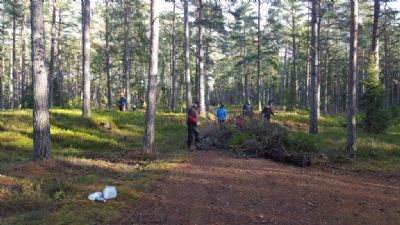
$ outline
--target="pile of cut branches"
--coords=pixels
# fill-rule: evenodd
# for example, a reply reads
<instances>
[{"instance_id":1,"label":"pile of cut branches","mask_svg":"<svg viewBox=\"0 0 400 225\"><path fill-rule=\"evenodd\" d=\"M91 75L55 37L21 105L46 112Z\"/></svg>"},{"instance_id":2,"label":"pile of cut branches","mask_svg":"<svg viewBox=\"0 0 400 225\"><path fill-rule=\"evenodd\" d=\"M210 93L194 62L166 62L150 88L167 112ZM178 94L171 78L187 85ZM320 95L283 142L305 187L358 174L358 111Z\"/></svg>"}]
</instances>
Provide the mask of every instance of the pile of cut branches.
<instances>
[{"instance_id":1,"label":"pile of cut branches","mask_svg":"<svg viewBox=\"0 0 400 225\"><path fill-rule=\"evenodd\" d=\"M314 163L316 158L321 157L313 153L291 153L285 148L287 147L282 140L288 137L288 130L284 127L278 124L266 122L261 118L254 117L236 116L229 120L226 125L221 125L213 123L203 128L202 134L203 146L214 146L220 148L225 148L233 132L238 132L250 134L255 137L255 138L244 141L240 147L234 149L239 157L258 157L271 159L275 161L292 164L298 166L304 167L309 166Z\"/></svg>"}]
</instances>

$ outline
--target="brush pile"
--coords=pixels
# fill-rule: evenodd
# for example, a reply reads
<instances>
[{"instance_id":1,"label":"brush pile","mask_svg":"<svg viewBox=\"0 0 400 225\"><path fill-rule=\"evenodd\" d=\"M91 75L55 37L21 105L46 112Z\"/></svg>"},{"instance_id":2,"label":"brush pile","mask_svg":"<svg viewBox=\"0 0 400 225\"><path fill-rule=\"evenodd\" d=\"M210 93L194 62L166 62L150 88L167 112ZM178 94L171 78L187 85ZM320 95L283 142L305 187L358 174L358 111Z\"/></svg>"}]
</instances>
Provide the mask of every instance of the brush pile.
<instances>
[{"instance_id":1,"label":"brush pile","mask_svg":"<svg viewBox=\"0 0 400 225\"><path fill-rule=\"evenodd\" d=\"M275 161L292 164L298 166L304 167L309 166L315 161L314 159L320 157L312 153L289 153L286 148L287 148L283 141L288 135L288 130L284 127L278 124L270 123L265 121L260 118L240 116L236 116L227 121L227 124L222 126L216 123L209 124L208 126L204 127L201 133L203 147L212 146L219 148L225 148L229 146L227 144L232 136L232 132L239 132L249 134L255 138L249 139L244 141L241 146L233 147L239 157L258 157L271 159Z\"/></svg>"}]
</instances>

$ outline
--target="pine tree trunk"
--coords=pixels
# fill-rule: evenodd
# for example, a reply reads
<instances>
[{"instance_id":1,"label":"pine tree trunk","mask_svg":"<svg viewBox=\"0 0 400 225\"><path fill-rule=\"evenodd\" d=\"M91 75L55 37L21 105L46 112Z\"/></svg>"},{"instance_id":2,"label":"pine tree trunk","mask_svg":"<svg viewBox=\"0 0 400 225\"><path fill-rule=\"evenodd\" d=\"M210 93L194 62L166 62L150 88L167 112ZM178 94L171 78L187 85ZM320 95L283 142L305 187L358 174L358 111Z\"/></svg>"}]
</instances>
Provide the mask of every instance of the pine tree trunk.
<instances>
[{"instance_id":1,"label":"pine tree trunk","mask_svg":"<svg viewBox=\"0 0 400 225\"><path fill-rule=\"evenodd\" d=\"M192 103L191 89L190 68L190 48L189 44L190 40L189 31L189 17L188 19L189 13L189 0L183 0L184 2L184 71L185 75L186 91L186 110L187 110L191 107Z\"/></svg>"},{"instance_id":2,"label":"pine tree trunk","mask_svg":"<svg viewBox=\"0 0 400 225\"><path fill-rule=\"evenodd\" d=\"M143 147L145 151L150 152L155 150L154 146L155 132L155 121L157 89L158 58L159 42L159 0L151 0L151 5L150 44L150 59L149 64L148 83L148 87L146 99L147 103L145 124L144 143Z\"/></svg>"},{"instance_id":3,"label":"pine tree trunk","mask_svg":"<svg viewBox=\"0 0 400 225\"><path fill-rule=\"evenodd\" d=\"M57 57L58 61L57 68L57 73L58 89L58 93L59 101L58 99L59 105L60 107L64 107L63 84L64 75L63 74L63 67L62 48L61 49L62 41L62 30L61 23L62 25L61 14L61 10L59 10L59 21L58 25L57 52Z\"/></svg>"},{"instance_id":4,"label":"pine tree trunk","mask_svg":"<svg viewBox=\"0 0 400 225\"><path fill-rule=\"evenodd\" d=\"M318 134L318 110L319 106L318 101L319 101L318 92L318 83L319 61L319 31L318 33L319 27L319 12L320 0L312 0L312 7L311 30L311 55L312 59L311 64L311 103L310 119L309 134Z\"/></svg>"},{"instance_id":5,"label":"pine tree trunk","mask_svg":"<svg viewBox=\"0 0 400 225\"><path fill-rule=\"evenodd\" d=\"M129 29L129 23L128 19L129 15L128 10L129 5L125 1L124 10L124 47L123 66L124 80L125 80L124 84L125 88L126 104L126 109L130 108L130 83L129 64L129 54L130 56L129 49L129 32L128 27Z\"/></svg>"},{"instance_id":6,"label":"pine tree trunk","mask_svg":"<svg viewBox=\"0 0 400 225\"><path fill-rule=\"evenodd\" d=\"M19 93L18 86L18 81L16 65L16 16L14 11L12 18L12 79L13 93L12 100L11 109L14 109L16 107L18 108L19 103L18 98Z\"/></svg>"},{"instance_id":7,"label":"pine tree trunk","mask_svg":"<svg viewBox=\"0 0 400 225\"><path fill-rule=\"evenodd\" d=\"M350 42L350 46L349 69L349 87L348 100L347 131L347 146L346 148L349 153L352 154L356 151L356 96L357 63L357 56L358 34L358 0L352 0L351 3L351 19Z\"/></svg>"},{"instance_id":8,"label":"pine tree trunk","mask_svg":"<svg viewBox=\"0 0 400 225\"><path fill-rule=\"evenodd\" d=\"M12 59L13 51L11 47L10 52L9 69L8 74L8 78L9 96L8 95L9 103L9 108L12 109L14 108L14 103L13 98L14 94L13 77L13 64Z\"/></svg>"},{"instance_id":9,"label":"pine tree trunk","mask_svg":"<svg viewBox=\"0 0 400 225\"><path fill-rule=\"evenodd\" d=\"M293 109L296 107L298 100L297 95L298 97L298 88L299 86L297 74L297 54L296 35L295 33L296 29L295 16L295 12L293 8L292 9L292 54L293 60L292 64L293 68L293 73L291 79L292 79L291 82L292 88L291 86L291 91L293 91L292 96L292 104L294 104L290 107Z\"/></svg>"},{"instance_id":10,"label":"pine tree trunk","mask_svg":"<svg viewBox=\"0 0 400 225\"><path fill-rule=\"evenodd\" d=\"M379 52L378 33L379 26L380 6L380 0L374 0L374 7L373 24L372 28L371 53L375 61L376 68L379 68Z\"/></svg>"},{"instance_id":11,"label":"pine tree trunk","mask_svg":"<svg viewBox=\"0 0 400 225\"><path fill-rule=\"evenodd\" d=\"M175 72L176 62L176 48L175 37L176 33L175 16L176 18L175 11L176 5L175 0L173 0L173 14L172 33L172 39L171 43L172 47L171 58L171 67L170 71L171 81L171 108L174 112L176 109L176 76Z\"/></svg>"},{"instance_id":12,"label":"pine tree trunk","mask_svg":"<svg viewBox=\"0 0 400 225\"><path fill-rule=\"evenodd\" d=\"M3 45L1 53L2 61L2 69L0 77L0 110L5 110L5 88L4 84L5 80L5 51L4 49L5 33L6 32L2 32L2 37L1 42L2 40ZM2 12L2 30L4 31L5 29L5 14L4 9L5 7L3 3Z\"/></svg>"},{"instance_id":13,"label":"pine tree trunk","mask_svg":"<svg viewBox=\"0 0 400 225\"><path fill-rule=\"evenodd\" d=\"M26 44L25 40L26 32L26 16L27 15L23 14L21 20L21 50L20 67L21 69L20 74L21 72L20 79L21 77L20 84L21 82L20 89L20 94L19 92L20 100L20 108L25 106L26 97L25 93L26 75L25 65L26 59Z\"/></svg>"},{"instance_id":14,"label":"pine tree trunk","mask_svg":"<svg viewBox=\"0 0 400 225\"><path fill-rule=\"evenodd\" d=\"M102 109L102 103L103 89L102 91L103 85L102 71L102 67L103 66L99 65L99 69L98 74L99 72L99 79L98 77L99 81L97 90L98 109Z\"/></svg>"},{"instance_id":15,"label":"pine tree trunk","mask_svg":"<svg viewBox=\"0 0 400 225\"><path fill-rule=\"evenodd\" d=\"M91 60L90 49L90 0L83 0L82 3L82 58L83 74L82 76L83 80L82 85L83 83L83 87L82 115L86 118L90 117L90 64Z\"/></svg>"},{"instance_id":16,"label":"pine tree trunk","mask_svg":"<svg viewBox=\"0 0 400 225\"><path fill-rule=\"evenodd\" d=\"M387 13L387 6L385 3L384 11L385 9L384 24L385 29L384 32L384 65L383 70L384 78L385 92L384 107L385 109L389 109L391 101L392 92L391 81L391 77L389 69L389 51L390 37L387 28L389 26L388 22Z\"/></svg>"},{"instance_id":17,"label":"pine tree trunk","mask_svg":"<svg viewBox=\"0 0 400 225\"><path fill-rule=\"evenodd\" d=\"M281 104L284 108L286 103L285 99L286 83L286 78L287 56L287 46L285 45L284 61L283 72L282 70L281 81Z\"/></svg>"},{"instance_id":18,"label":"pine tree trunk","mask_svg":"<svg viewBox=\"0 0 400 225\"><path fill-rule=\"evenodd\" d=\"M324 113L325 115L328 114L328 84L329 66L329 49L327 46L326 53L325 69L324 86ZM329 37L328 35L327 37Z\"/></svg>"},{"instance_id":19,"label":"pine tree trunk","mask_svg":"<svg viewBox=\"0 0 400 225\"><path fill-rule=\"evenodd\" d=\"M203 37L204 29L202 24L201 24L204 18L203 17L203 0L198 0L198 21L200 21L199 25L198 26L197 41L196 45L197 49L198 66L198 70L199 92L199 99L200 114L204 117L206 113L205 100L205 89L204 68L204 60L203 41Z\"/></svg>"},{"instance_id":20,"label":"pine tree trunk","mask_svg":"<svg viewBox=\"0 0 400 225\"><path fill-rule=\"evenodd\" d=\"M50 55L49 76L48 78L49 88L49 107L52 108L54 107L54 74L55 54L55 45L56 25L56 10L55 1L57 0L53 0L52 19L51 32L51 36Z\"/></svg>"},{"instance_id":21,"label":"pine tree trunk","mask_svg":"<svg viewBox=\"0 0 400 225\"><path fill-rule=\"evenodd\" d=\"M340 102L341 94L341 90L340 77L339 73L336 74L337 79L337 83L336 86L337 90L336 105L336 112L337 114L340 110L340 106L341 100Z\"/></svg>"},{"instance_id":22,"label":"pine tree trunk","mask_svg":"<svg viewBox=\"0 0 400 225\"><path fill-rule=\"evenodd\" d=\"M32 52L31 52L33 87L33 134L34 158L39 160L52 158L50 138L50 124L48 106L48 93L47 84L48 80L45 68L44 41L44 25L43 0L31 0L31 39L32 43L31 44Z\"/></svg>"},{"instance_id":23,"label":"pine tree trunk","mask_svg":"<svg viewBox=\"0 0 400 225\"><path fill-rule=\"evenodd\" d=\"M257 84L258 102L258 107L260 112L262 109L262 101L261 82L261 75L260 77L261 69L261 57L260 52L261 52L260 48L261 44L261 30L260 26L261 16L261 0L258 0L258 9L257 28Z\"/></svg>"},{"instance_id":24,"label":"pine tree trunk","mask_svg":"<svg viewBox=\"0 0 400 225\"><path fill-rule=\"evenodd\" d=\"M105 25L105 40L106 44L105 48L106 60L106 68L107 88L107 109L111 109L112 105L111 86L110 67L110 57L109 38L109 2L110 1L106 0L106 6Z\"/></svg>"}]
</instances>

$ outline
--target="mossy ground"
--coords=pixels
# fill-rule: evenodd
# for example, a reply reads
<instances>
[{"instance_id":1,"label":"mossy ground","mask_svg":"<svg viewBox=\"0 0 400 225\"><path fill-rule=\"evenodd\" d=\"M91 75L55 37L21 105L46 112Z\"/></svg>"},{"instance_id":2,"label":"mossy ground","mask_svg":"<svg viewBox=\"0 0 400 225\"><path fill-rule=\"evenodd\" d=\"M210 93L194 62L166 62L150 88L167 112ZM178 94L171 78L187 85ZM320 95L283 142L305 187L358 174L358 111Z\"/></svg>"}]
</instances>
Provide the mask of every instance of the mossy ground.
<instances>
[{"instance_id":1,"label":"mossy ground","mask_svg":"<svg viewBox=\"0 0 400 225\"><path fill-rule=\"evenodd\" d=\"M133 111L122 113L114 111L93 111L91 119L82 119L80 110L71 110L53 109L51 113L51 136L54 159L38 163L30 160L32 156L32 125L31 110L0 112L0 224L110 224L121 216L121 212L131 208L144 189L181 161L182 152L184 152L184 141L186 133L183 114L158 113L156 142L158 155L140 153L143 138L144 116L144 111ZM102 190L105 185L113 185L117 187L118 197L103 204L88 201L87 197L90 193ZM111 126L111 130L103 129L102 122L108 122Z\"/></svg>"},{"instance_id":2,"label":"mossy ground","mask_svg":"<svg viewBox=\"0 0 400 225\"><path fill-rule=\"evenodd\" d=\"M0 224L111 224L131 208L140 196L141 192L182 161L185 148L186 131L184 114L172 113L158 113L156 121L156 147L158 155L140 153L143 137L144 111L131 111L123 113L112 111L93 111L91 119L82 119L80 110L71 110L53 109L51 113L51 125L52 143L54 159L38 163L30 160L32 156L32 111L28 110L0 112ZM346 120L341 116L320 116L318 135L308 135L308 112L299 111L297 112L277 112L272 121L288 128L290 133L288 142L304 143L315 151L328 155L329 163L359 170L400 170L400 127L398 119L393 121L389 129L381 134L368 134L358 128L357 150L355 158L348 158L345 151L346 137ZM90 193L103 190L104 185L113 185L117 187L118 197L103 204L88 201L87 197ZM252 135L234 134L229 144L238 145ZM101 124L105 122L109 123L113 129L107 131Z\"/></svg>"}]
</instances>

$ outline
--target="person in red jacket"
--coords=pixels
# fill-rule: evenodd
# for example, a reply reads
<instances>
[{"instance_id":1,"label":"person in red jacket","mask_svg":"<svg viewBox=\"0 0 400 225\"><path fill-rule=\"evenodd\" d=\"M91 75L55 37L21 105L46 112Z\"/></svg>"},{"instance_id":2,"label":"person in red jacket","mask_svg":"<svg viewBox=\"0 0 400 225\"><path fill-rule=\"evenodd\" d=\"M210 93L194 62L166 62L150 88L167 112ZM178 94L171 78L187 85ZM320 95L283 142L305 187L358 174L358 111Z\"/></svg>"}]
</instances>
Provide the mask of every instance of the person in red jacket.
<instances>
[{"instance_id":1,"label":"person in red jacket","mask_svg":"<svg viewBox=\"0 0 400 225\"><path fill-rule=\"evenodd\" d=\"M188 130L187 147L188 151L191 151L191 147L193 140L193 136L195 140L195 145L198 151L199 150L203 150L199 145L200 142L199 137L198 127L199 123L199 107L197 103L194 103L191 108L188 109L187 113L187 117L186 122Z\"/></svg>"}]
</instances>

